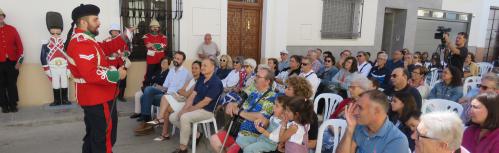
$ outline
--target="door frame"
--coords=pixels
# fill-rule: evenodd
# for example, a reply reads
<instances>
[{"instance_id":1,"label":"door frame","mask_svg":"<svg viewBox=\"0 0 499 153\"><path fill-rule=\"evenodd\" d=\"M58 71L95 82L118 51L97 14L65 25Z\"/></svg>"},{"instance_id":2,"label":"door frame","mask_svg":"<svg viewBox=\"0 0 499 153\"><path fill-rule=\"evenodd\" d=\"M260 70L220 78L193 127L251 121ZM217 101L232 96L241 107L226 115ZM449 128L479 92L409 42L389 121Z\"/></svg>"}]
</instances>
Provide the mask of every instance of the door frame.
<instances>
[{"instance_id":1,"label":"door frame","mask_svg":"<svg viewBox=\"0 0 499 153\"><path fill-rule=\"evenodd\" d=\"M257 51L256 49L257 55L257 59L254 59L258 62L256 63L260 63L261 59L262 59L261 54L262 56L262 36L263 16L263 1L265 0L255 0L258 2L254 3L249 3L233 1L228 0L228 4L227 8L230 9L230 8L239 9L259 10L259 17L258 22L259 20L259 25L255 26L258 28L258 32L257 39L258 37ZM242 54L242 49L239 49L240 54ZM229 44L227 42L227 49L228 49ZM230 36L228 32L226 37ZM228 55L229 50L227 50L227 53ZM243 45L239 46L242 47L242 46Z\"/></svg>"}]
</instances>

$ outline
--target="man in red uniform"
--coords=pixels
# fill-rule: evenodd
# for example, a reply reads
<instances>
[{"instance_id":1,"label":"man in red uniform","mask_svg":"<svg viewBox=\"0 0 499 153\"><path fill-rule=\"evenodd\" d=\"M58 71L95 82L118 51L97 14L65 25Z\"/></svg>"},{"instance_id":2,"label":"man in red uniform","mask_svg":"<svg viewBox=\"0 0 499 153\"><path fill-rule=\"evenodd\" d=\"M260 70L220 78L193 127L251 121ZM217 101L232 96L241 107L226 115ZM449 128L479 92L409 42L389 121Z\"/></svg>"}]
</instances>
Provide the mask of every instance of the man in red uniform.
<instances>
[{"instance_id":1,"label":"man in red uniform","mask_svg":"<svg viewBox=\"0 0 499 153\"><path fill-rule=\"evenodd\" d=\"M17 80L19 72L19 68L23 61L23 46L21 40L17 31L14 27L5 23L6 14L0 9L0 104L3 113L14 112L18 112L17 105L18 97L17 84Z\"/></svg>"},{"instance_id":2,"label":"man in red uniform","mask_svg":"<svg viewBox=\"0 0 499 153\"><path fill-rule=\"evenodd\" d=\"M117 111L116 106L113 102L117 92L116 82L126 77L126 71L123 66L117 69L109 64L104 52L94 37L99 34L98 30L100 23L98 16L100 10L97 6L89 4L85 5L81 4L72 11L72 26L68 34L68 38L67 52L69 65L68 66L73 76L76 83L76 93L77 101L84 111L84 120L86 127L86 134L83 140L82 153L112 153L112 147L116 140ZM72 35L73 28L76 23L77 27Z\"/></svg>"},{"instance_id":3,"label":"man in red uniform","mask_svg":"<svg viewBox=\"0 0 499 153\"><path fill-rule=\"evenodd\" d=\"M160 70L160 65L161 59L165 56L165 52L164 52L167 46L167 37L159 32L160 30L160 26L159 22L155 19L153 19L150 24L150 28L151 32L143 36L144 43L147 48L147 55L146 59L147 67L146 74L145 78L150 78L155 72Z\"/></svg>"},{"instance_id":4,"label":"man in red uniform","mask_svg":"<svg viewBox=\"0 0 499 153\"><path fill-rule=\"evenodd\" d=\"M109 33L111 36L109 37L101 43L100 44L104 51L108 59L112 66L118 67L125 66L125 68L129 68L129 67L131 63L128 57L130 54L130 49L129 49L127 41L129 40L126 35L121 34L121 29L119 24L112 24ZM123 102L127 102L124 98L124 94L126 86L126 78L124 79L119 81L119 90L118 99ZM128 30L130 29L125 29Z\"/></svg>"}]
</instances>

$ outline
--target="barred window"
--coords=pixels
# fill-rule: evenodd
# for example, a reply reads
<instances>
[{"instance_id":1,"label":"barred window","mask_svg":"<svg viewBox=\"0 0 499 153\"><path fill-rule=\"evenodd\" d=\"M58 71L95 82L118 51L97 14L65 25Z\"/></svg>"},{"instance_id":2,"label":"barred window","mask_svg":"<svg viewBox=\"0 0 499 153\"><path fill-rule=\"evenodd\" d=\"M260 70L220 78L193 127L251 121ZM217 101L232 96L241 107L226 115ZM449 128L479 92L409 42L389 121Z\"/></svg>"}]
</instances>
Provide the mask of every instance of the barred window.
<instances>
[{"instance_id":1,"label":"barred window","mask_svg":"<svg viewBox=\"0 0 499 153\"><path fill-rule=\"evenodd\" d=\"M154 18L159 21L161 26L159 33L166 34L167 28L167 18L170 19L171 17L171 13L167 13L165 0L121 0L121 13L120 13L124 27L135 27L138 29L133 32L133 39L130 45L132 52L129 58L133 61L141 61L145 60L147 50L145 46L142 38L145 34L149 33L149 25L152 19ZM165 35L169 38L171 38L170 34ZM168 48L168 51L172 50ZM172 46L170 44L167 46ZM171 41L167 42L171 43Z\"/></svg>"},{"instance_id":2,"label":"barred window","mask_svg":"<svg viewBox=\"0 0 499 153\"><path fill-rule=\"evenodd\" d=\"M322 22L321 39L352 39L359 38L361 34L361 27L363 7L363 0L323 0L323 11Z\"/></svg>"}]
</instances>

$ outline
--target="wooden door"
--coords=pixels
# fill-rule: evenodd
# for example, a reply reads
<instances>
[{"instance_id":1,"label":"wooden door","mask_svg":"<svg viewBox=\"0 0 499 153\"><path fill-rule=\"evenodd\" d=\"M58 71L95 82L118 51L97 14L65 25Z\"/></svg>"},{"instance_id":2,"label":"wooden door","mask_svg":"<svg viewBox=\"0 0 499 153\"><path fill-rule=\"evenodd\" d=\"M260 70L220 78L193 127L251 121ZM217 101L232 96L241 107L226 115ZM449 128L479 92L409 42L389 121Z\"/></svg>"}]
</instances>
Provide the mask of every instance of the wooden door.
<instances>
[{"instance_id":1,"label":"wooden door","mask_svg":"<svg viewBox=\"0 0 499 153\"><path fill-rule=\"evenodd\" d=\"M227 46L228 54L233 57L238 56L242 56L246 58L254 58L258 62L260 61L261 43L261 16L262 0L229 0L228 17L228 25Z\"/></svg>"}]
</instances>

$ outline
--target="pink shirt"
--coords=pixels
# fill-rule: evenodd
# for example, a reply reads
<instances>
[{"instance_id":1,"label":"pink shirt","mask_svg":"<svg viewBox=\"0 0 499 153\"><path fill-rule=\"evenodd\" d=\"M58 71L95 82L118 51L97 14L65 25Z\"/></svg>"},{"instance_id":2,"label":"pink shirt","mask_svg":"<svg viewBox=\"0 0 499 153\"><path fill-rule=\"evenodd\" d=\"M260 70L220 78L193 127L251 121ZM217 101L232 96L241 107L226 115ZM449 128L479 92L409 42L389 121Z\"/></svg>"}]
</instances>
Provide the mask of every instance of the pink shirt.
<instances>
[{"instance_id":1,"label":"pink shirt","mask_svg":"<svg viewBox=\"0 0 499 153\"><path fill-rule=\"evenodd\" d=\"M499 153L499 129L496 129L487 133L479 140L478 139L478 138L480 134L480 129L477 125L472 125L465 130L463 137L462 146L472 153Z\"/></svg>"}]
</instances>

